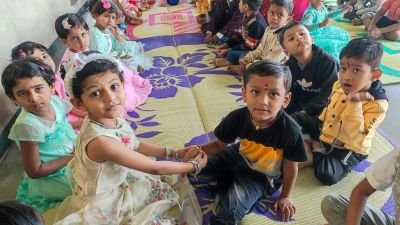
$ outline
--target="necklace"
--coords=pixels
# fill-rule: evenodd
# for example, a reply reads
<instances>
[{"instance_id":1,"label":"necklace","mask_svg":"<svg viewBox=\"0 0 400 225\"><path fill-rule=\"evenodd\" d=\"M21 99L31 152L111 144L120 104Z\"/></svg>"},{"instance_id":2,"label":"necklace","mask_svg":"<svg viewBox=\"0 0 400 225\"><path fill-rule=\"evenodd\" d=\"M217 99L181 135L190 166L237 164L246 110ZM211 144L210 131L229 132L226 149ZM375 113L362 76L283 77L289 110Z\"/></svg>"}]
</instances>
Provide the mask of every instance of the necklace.
<instances>
[{"instance_id":1,"label":"necklace","mask_svg":"<svg viewBox=\"0 0 400 225\"><path fill-rule=\"evenodd\" d=\"M114 126L112 126L106 125L95 120L91 119L90 120L91 122L97 125L107 129L113 129L118 128L117 121L116 119L115 122Z\"/></svg>"},{"instance_id":2,"label":"necklace","mask_svg":"<svg viewBox=\"0 0 400 225\"><path fill-rule=\"evenodd\" d=\"M272 121L268 122L260 123L254 120L251 113L250 114L250 118L257 131L263 128L266 128L270 126L275 120L277 116L275 116L275 117Z\"/></svg>"}]
</instances>

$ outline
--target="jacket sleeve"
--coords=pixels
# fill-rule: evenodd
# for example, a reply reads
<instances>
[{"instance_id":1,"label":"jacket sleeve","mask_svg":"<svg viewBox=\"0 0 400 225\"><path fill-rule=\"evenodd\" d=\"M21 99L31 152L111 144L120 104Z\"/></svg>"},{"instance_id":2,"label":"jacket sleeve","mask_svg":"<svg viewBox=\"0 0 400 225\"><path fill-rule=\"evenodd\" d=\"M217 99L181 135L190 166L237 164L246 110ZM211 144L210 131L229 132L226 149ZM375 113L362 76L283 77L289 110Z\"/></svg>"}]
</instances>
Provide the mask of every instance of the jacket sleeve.
<instances>
[{"instance_id":1,"label":"jacket sleeve","mask_svg":"<svg viewBox=\"0 0 400 225\"><path fill-rule=\"evenodd\" d=\"M252 63L257 60L261 60L261 58L266 44L267 46L267 30L265 31L260 43L255 50L248 52L244 58L245 59Z\"/></svg>"},{"instance_id":2,"label":"jacket sleeve","mask_svg":"<svg viewBox=\"0 0 400 225\"><path fill-rule=\"evenodd\" d=\"M225 1L223 0L215 0L213 4L215 4L214 7L213 17L211 18L210 22L207 23L206 31L209 31L213 33L211 34L215 34L217 31L215 30L216 24L217 23L224 19L222 16L224 13L224 6L222 1Z\"/></svg>"},{"instance_id":3,"label":"jacket sleeve","mask_svg":"<svg viewBox=\"0 0 400 225\"><path fill-rule=\"evenodd\" d=\"M332 60L325 60L325 62L320 66L322 67L318 72L323 74L319 74L320 80L319 78L320 88L321 86L320 92L317 96L310 100L304 107L304 109L308 115L317 115L322 112L321 111L327 104L328 99L330 94L331 94L333 85L338 78L338 66L339 68L337 61L332 58L329 58ZM325 64L324 68L321 66Z\"/></svg>"},{"instance_id":4,"label":"jacket sleeve","mask_svg":"<svg viewBox=\"0 0 400 225\"><path fill-rule=\"evenodd\" d=\"M346 118L346 124L342 125L341 131L343 135L341 135L341 141L345 143L353 143L359 146L362 146L363 141L369 134L370 136L370 131L374 131L380 124L383 120L385 116L388 106L388 102L382 99L369 102L362 101L356 102L352 102L348 101L344 113L344 118ZM361 133L364 137L363 139L357 138ZM356 141L359 141L359 143L354 143Z\"/></svg>"},{"instance_id":5,"label":"jacket sleeve","mask_svg":"<svg viewBox=\"0 0 400 225\"><path fill-rule=\"evenodd\" d=\"M262 38L265 31L265 26L264 26L257 21L254 21L249 27L248 34L246 37L245 44L245 48L246 46L247 50L252 50L256 48L260 42Z\"/></svg>"}]
</instances>

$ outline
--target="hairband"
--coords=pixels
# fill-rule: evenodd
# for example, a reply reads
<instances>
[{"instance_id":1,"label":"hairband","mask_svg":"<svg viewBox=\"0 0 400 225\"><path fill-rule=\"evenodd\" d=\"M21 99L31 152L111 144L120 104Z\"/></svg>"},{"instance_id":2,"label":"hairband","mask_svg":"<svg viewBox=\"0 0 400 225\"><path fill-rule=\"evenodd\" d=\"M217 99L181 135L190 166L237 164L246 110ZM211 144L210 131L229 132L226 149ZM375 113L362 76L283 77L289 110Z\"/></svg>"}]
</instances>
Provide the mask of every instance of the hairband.
<instances>
[{"instance_id":1,"label":"hairband","mask_svg":"<svg viewBox=\"0 0 400 225\"><path fill-rule=\"evenodd\" d=\"M68 18L67 16L64 20L63 18L62 24L63 28L67 30L69 30L72 26L70 23L69 25Z\"/></svg>"},{"instance_id":2,"label":"hairband","mask_svg":"<svg viewBox=\"0 0 400 225\"><path fill-rule=\"evenodd\" d=\"M20 49L19 48L18 53L20 57L21 58L26 58L27 55L24 50Z\"/></svg>"},{"instance_id":3,"label":"hairband","mask_svg":"<svg viewBox=\"0 0 400 225\"><path fill-rule=\"evenodd\" d=\"M75 77L76 79L76 73L80 71L89 63L93 61L99 60L101 59L110 61L117 66L117 67L119 71L123 71L124 67L120 61L110 56L105 55L98 53L93 53L89 55L86 55L82 53L77 53L79 54L74 54L68 61L65 66L66 74L64 79L65 87L66 90L69 96L72 98L75 96L73 94L72 81Z\"/></svg>"},{"instance_id":4,"label":"hairband","mask_svg":"<svg viewBox=\"0 0 400 225\"><path fill-rule=\"evenodd\" d=\"M108 0L101 0L102 4L104 9L108 9L111 8L111 4L112 3L108 2Z\"/></svg>"}]
</instances>

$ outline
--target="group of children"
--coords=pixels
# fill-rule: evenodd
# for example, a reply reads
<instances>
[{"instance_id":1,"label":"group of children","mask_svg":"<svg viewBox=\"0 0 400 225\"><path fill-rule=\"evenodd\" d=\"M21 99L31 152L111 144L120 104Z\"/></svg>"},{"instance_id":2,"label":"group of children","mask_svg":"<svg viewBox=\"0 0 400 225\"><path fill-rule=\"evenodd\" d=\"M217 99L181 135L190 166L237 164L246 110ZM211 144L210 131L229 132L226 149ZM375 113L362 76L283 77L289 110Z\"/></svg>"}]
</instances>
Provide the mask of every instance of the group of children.
<instances>
[{"instance_id":1,"label":"group of children","mask_svg":"<svg viewBox=\"0 0 400 225\"><path fill-rule=\"evenodd\" d=\"M351 14L358 15L353 17L353 24L364 24L370 36L396 41L400 39L400 25L399 2L395 0L385 1L381 6L379 2L365 2L352 0L346 3L340 1L337 8L329 10L324 4L324 0L309 0L310 5L302 10L298 8L302 1L283 0L273 1L250 0L236 1L214 0L212 4L212 9L207 15L198 20L205 36L205 44L216 44L216 56L214 63L217 67L228 66L228 71L236 74L243 75L245 68L255 61L263 59L274 59L286 62L285 51L276 40L281 28L290 21L301 21L310 32L313 39L313 43L320 47L337 60L342 49L350 40L350 36L347 31L339 27L331 25L333 19L340 19Z\"/></svg>"},{"instance_id":2,"label":"group of children","mask_svg":"<svg viewBox=\"0 0 400 225\"><path fill-rule=\"evenodd\" d=\"M280 189L281 193L273 207L281 212L283 220L291 219L297 211L291 197L299 169L312 165L317 179L327 185L335 184L345 177L357 164L368 156L375 131L384 118L388 106L387 97L379 79L382 73L379 67L384 47L371 37L352 39L339 54L340 62L313 43L308 27L300 22L290 22L294 4L289 0L272 0L268 13L268 26L265 32L258 28L267 25L258 12L261 2L253 0L240 0L238 8L245 16L241 36L233 36L218 48L219 53L244 65L242 96L247 106L233 111L226 116L215 129L216 140L200 146L192 146L178 150L140 142L122 116L145 100L151 89L148 82L136 74L148 66L148 59L143 54L140 43L124 41L114 26L117 10L111 1L91 1L90 10L97 22L90 28L77 14L66 14L57 19L55 25L57 33L68 49L58 71L44 46L31 42L22 43L12 50L13 62L3 70L2 82L6 95L22 109L8 137L16 142L21 151L23 164L26 172L17 192L17 199L30 205L43 212L62 201L57 212L55 224L197 224L201 219L197 201L191 196L182 196L181 188L188 188L178 175L188 173L217 180L218 195L215 215L210 220L210 224L238 224L259 199ZM394 194L397 207L398 151L394 151L366 171L367 177L354 190L350 200L338 195L329 195L322 202L322 212L330 224L352 224L366 218L360 210L368 196L376 190L381 190L395 182ZM393 222L394 218L367 208L367 216ZM171 210L176 204L186 209L177 217ZM265 33L260 50L256 46L261 38L259 34ZM166 161L155 161L152 157L166 157ZM235 49L225 50L227 46L233 46L234 42L238 44ZM249 34L248 29L258 34L257 39ZM280 49L266 43L279 43ZM183 159L183 162L167 161L172 159ZM255 51L245 51L251 45ZM382 169L382 161L388 169ZM0 204L0 214L4 208Z\"/></svg>"}]
</instances>

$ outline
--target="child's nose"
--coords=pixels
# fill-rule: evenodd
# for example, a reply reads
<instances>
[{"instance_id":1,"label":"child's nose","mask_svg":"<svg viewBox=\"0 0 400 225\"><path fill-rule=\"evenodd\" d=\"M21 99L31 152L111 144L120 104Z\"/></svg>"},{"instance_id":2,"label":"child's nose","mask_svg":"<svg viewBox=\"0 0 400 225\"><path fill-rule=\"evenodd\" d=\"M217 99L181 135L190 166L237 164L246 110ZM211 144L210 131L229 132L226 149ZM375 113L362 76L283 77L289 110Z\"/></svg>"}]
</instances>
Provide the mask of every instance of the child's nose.
<instances>
[{"instance_id":1,"label":"child's nose","mask_svg":"<svg viewBox=\"0 0 400 225\"><path fill-rule=\"evenodd\" d=\"M106 102L110 102L114 100L116 96L115 96L114 92L113 92L110 90L106 90L105 92L104 90L103 96L103 100Z\"/></svg>"}]
</instances>

